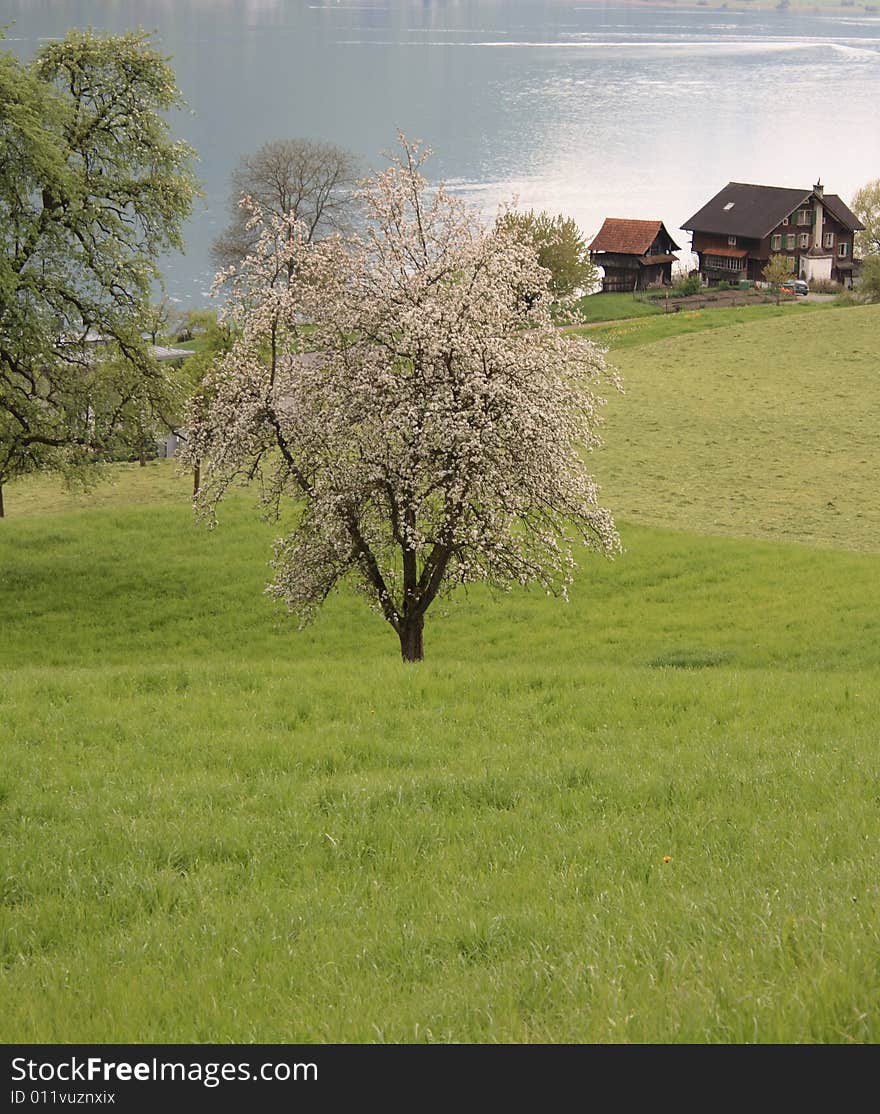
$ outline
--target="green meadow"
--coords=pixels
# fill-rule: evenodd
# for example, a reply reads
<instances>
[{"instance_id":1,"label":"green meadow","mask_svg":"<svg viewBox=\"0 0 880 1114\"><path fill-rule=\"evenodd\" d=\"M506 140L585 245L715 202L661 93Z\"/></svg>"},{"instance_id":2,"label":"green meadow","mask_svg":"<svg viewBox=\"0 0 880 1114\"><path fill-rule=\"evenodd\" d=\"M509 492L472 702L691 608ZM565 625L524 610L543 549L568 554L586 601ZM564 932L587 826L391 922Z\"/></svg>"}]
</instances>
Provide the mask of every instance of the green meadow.
<instances>
[{"instance_id":1,"label":"green meadow","mask_svg":"<svg viewBox=\"0 0 880 1114\"><path fill-rule=\"evenodd\" d=\"M803 303L786 300L777 305L773 303L718 308L712 307L667 314L661 309L641 316L619 319L597 318L594 323L572 329L602 345L615 350L631 347L640 347L661 340L734 325L744 325L786 316L796 318L815 312L836 308L833 303ZM623 297L611 294L592 297Z\"/></svg>"},{"instance_id":2,"label":"green meadow","mask_svg":"<svg viewBox=\"0 0 880 1114\"><path fill-rule=\"evenodd\" d=\"M791 311L611 348L627 389L608 403L607 446L592 459L626 546L618 560L583 559L568 605L537 593L470 590L428 616L425 663L403 666L394 634L352 594L333 597L314 626L301 632L263 592L273 528L260 520L247 491L233 497L213 533L193 525L186 478L170 462L114 467L115 482L87 496L66 495L44 477L10 486L0 530L0 994L2 1042L281 1042L876 1043L880 1038L880 515L877 496L880 306L803 312Z\"/></svg>"},{"instance_id":3,"label":"green meadow","mask_svg":"<svg viewBox=\"0 0 880 1114\"><path fill-rule=\"evenodd\" d=\"M610 357L622 375L626 394L610 398L605 451L595 459L608 502L623 519L659 526L679 526L705 533L788 540L876 553L880 550L880 500L878 434L880 427L880 306L833 308L803 306L770 306L744 311L703 311L696 322L681 322L686 334L638 347L612 346ZM709 329L714 313L733 315L733 323L716 331Z\"/></svg>"},{"instance_id":4,"label":"green meadow","mask_svg":"<svg viewBox=\"0 0 880 1114\"><path fill-rule=\"evenodd\" d=\"M654 316L665 313L661 299L651 299L644 297L637 297L632 293L604 293L600 295L589 295L581 298L578 304L578 315L584 322L603 322L627 319L636 319L646 316Z\"/></svg>"}]
</instances>

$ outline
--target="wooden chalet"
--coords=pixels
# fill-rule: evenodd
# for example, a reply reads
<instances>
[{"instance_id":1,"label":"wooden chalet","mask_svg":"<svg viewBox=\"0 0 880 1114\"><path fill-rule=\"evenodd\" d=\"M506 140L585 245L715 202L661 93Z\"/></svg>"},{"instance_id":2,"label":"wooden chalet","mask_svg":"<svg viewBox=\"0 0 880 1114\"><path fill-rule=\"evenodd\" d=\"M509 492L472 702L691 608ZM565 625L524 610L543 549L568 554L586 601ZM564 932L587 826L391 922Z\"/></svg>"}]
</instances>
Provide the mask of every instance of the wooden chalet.
<instances>
[{"instance_id":1,"label":"wooden chalet","mask_svg":"<svg viewBox=\"0 0 880 1114\"><path fill-rule=\"evenodd\" d=\"M603 269L602 292L615 292L640 290L659 285L670 285L672 281L672 266L676 259L674 252L680 250L660 221L606 218L600 230L589 246L591 262Z\"/></svg>"},{"instance_id":2,"label":"wooden chalet","mask_svg":"<svg viewBox=\"0 0 880 1114\"><path fill-rule=\"evenodd\" d=\"M726 281L763 281L763 271L772 255L782 254L789 258L793 274L807 280L831 280L852 287L854 233L864 227L838 195L826 194L820 181L807 190L729 182L720 192L680 227L692 233L692 249L699 258L698 267L704 284Z\"/></svg>"}]
</instances>

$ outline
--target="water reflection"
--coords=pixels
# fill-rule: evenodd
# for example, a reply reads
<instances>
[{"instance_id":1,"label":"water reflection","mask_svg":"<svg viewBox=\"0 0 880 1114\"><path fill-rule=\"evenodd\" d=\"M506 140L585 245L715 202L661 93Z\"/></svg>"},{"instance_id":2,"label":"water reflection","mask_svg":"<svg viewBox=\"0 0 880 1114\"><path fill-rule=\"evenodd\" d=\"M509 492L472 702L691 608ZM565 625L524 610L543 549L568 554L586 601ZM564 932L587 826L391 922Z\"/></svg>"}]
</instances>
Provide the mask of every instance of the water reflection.
<instances>
[{"instance_id":1,"label":"water reflection","mask_svg":"<svg viewBox=\"0 0 880 1114\"><path fill-rule=\"evenodd\" d=\"M297 0L106 0L7 0L11 49L28 57L41 39L86 24L115 31L141 26L155 28L175 67L193 114L177 117L175 127L199 150L207 200L188 228L188 255L167 265L169 290L184 302L202 302L211 280L207 248L222 223L229 175L240 155L275 137L310 136L350 148L369 166L394 140L398 127L435 147L434 170L488 215L514 192L524 205L566 212L590 234L609 216L661 219L679 244L690 241L679 225L730 179L806 188L820 176L829 190L847 198L880 167L876 105L880 100L880 21L855 14L658 9L531 0L463 2L302 3Z\"/></svg>"}]
</instances>

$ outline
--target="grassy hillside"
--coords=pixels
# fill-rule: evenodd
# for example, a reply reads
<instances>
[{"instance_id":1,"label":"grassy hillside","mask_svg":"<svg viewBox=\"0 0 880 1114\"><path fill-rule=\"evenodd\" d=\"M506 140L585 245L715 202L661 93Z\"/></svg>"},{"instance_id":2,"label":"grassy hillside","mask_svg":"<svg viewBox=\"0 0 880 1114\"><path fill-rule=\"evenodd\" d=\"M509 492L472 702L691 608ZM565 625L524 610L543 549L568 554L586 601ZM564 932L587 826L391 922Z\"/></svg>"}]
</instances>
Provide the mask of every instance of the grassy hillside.
<instances>
[{"instance_id":1,"label":"grassy hillside","mask_svg":"<svg viewBox=\"0 0 880 1114\"><path fill-rule=\"evenodd\" d=\"M845 507L819 547L665 530L705 511L699 467L691 469L690 501L661 486L673 457L680 473L711 436L724 450L716 506L738 508L732 476L751 475L762 530L785 537L797 508L811 505L785 468L808 459L800 431L840 430L841 450L877 460L866 426L877 400L865 352L876 351L877 313L853 310L835 326L840 360L830 351L811 379L776 355L759 383L757 356L792 343L787 319L750 326L740 339L724 329L621 353L628 393L611 405L607 450L595 458L611 506L625 508L622 558L585 561L567 606L537 594L471 592L429 619L423 665L402 667L393 634L356 599L335 597L312 629L300 633L262 593L272 528L256 519L247 494L234 498L214 534L192 526L186 481L168 464L120 469L101 506L60 503L46 479L11 487L0 532L0 747L0 1041L285 1041L870 1042L880 1040L880 845L877 840L880 588L874 518ZM753 411L726 380L734 375L767 400ZM706 532L758 533L745 513ZM806 331L797 342L822 354L824 341ZM752 466L776 453L778 468Z\"/></svg>"},{"instance_id":2,"label":"grassy hillside","mask_svg":"<svg viewBox=\"0 0 880 1114\"><path fill-rule=\"evenodd\" d=\"M880 427L880 305L793 314L670 339L646 346L612 350L611 357L623 376L626 394L610 399L605 450L596 459L596 470L604 479L604 498L622 517L649 524L684 527L706 533L785 539L878 552L880 548L880 486L877 482L877 432Z\"/></svg>"},{"instance_id":3,"label":"grassy hillside","mask_svg":"<svg viewBox=\"0 0 880 1114\"><path fill-rule=\"evenodd\" d=\"M783 317L794 319L813 313L834 308L833 303L782 302L779 306L773 303L717 308L712 307L672 314L661 313L650 316L633 317L599 324L590 325L572 330L616 351L622 348L640 347L670 338L737 325L747 325Z\"/></svg>"},{"instance_id":4,"label":"grassy hillside","mask_svg":"<svg viewBox=\"0 0 880 1114\"><path fill-rule=\"evenodd\" d=\"M137 464L122 463L110 465L104 473L104 481L88 491L66 490L52 475L31 475L4 487L5 514L10 518L42 516L71 511L115 510L139 505L172 503L182 507L188 505L192 487L192 479L182 472L172 460L149 461L143 468Z\"/></svg>"},{"instance_id":5,"label":"grassy hillside","mask_svg":"<svg viewBox=\"0 0 880 1114\"><path fill-rule=\"evenodd\" d=\"M636 297L631 293L601 293L582 297L578 303L579 313L583 320L589 322L601 322L660 315L665 312L659 300L649 300L642 297Z\"/></svg>"}]
</instances>

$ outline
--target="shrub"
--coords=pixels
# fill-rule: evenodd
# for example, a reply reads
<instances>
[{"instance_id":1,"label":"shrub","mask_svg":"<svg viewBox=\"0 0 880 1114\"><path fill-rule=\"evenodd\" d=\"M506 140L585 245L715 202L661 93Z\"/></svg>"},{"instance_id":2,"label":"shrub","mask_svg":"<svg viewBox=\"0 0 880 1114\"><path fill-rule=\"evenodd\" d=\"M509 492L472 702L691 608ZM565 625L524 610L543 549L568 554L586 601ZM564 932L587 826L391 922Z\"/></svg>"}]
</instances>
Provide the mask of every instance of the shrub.
<instances>
[{"instance_id":1,"label":"shrub","mask_svg":"<svg viewBox=\"0 0 880 1114\"><path fill-rule=\"evenodd\" d=\"M819 293L840 294L844 289L843 285L827 279L819 279L810 281L810 288L811 292Z\"/></svg>"},{"instance_id":2,"label":"shrub","mask_svg":"<svg viewBox=\"0 0 880 1114\"><path fill-rule=\"evenodd\" d=\"M674 293L679 296L686 296L695 294L700 292L701 288L701 282L699 274L695 273L680 281L673 289Z\"/></svg>"}]
</instances>

